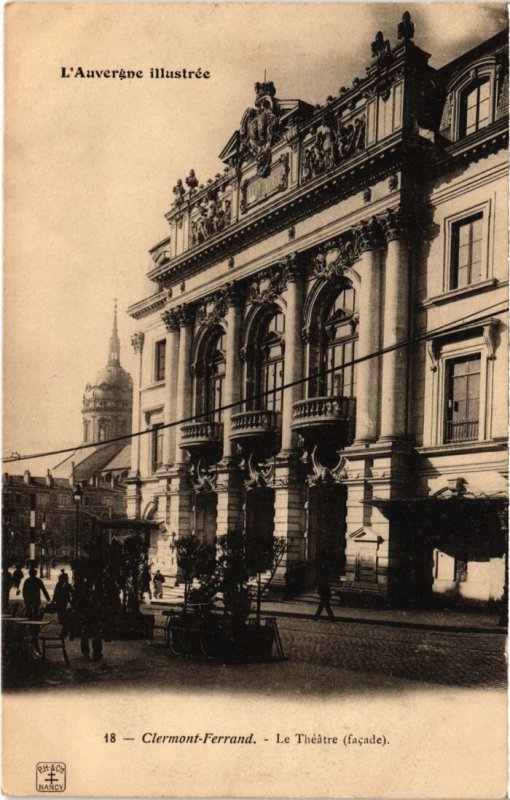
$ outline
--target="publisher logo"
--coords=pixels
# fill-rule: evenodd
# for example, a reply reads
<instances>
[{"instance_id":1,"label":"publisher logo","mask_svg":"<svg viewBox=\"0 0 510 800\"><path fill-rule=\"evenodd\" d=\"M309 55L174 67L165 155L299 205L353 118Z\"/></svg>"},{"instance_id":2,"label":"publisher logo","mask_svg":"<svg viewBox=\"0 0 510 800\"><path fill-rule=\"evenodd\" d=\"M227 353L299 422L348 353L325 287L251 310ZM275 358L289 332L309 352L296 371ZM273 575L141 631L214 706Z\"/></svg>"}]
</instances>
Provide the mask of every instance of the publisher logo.
<instances>
[{"instance_id":1,"label":"publisher logo","mask_svg":"<svg viewBox=\"0 0 510 800\"><path fill-rule=\"evenodd\" d=\"M66 765L61 762L39 762L36 766L36 791L43 793L64 793L66 786Z\"/></svg>"}]
</instances>

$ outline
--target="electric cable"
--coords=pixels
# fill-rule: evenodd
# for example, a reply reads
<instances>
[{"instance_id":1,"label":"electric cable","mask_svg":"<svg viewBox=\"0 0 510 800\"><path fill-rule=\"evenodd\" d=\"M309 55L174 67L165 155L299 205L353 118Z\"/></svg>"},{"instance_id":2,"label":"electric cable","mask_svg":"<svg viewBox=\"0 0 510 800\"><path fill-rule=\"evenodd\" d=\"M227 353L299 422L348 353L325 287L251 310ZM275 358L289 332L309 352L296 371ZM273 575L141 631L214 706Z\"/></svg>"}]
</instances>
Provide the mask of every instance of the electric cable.
<instances>
[{"instance_id":1,"label":"electric cable","mask_svg":"<svg viewBox=\"0 0 510 800\"><path fill-rule=\"evenodd\" d=\"M324 375L333 373L413 344L419 343L436 336L450 332L456 332L457 326L467 322L482 324L486 320L489 313L496 316L506 313L509 307L506 305L500 309L494 310L501 303L496 303L482 310L478 310L461 318L400 341L371 353L356 357L350 361L324 371ZM2 458L3 463L10 463L62 454L128 440L151 433L156 429L165 429L193 422L209 416L210 411L205 411L167 423L159 423L142 430L99 441L54 450L23 455L17 454ZM286 390L293 387L316 379L317 375L308 375L273 389L251 395L221 406L214 410L218 412L235 408Z\"/></svg>"}]
</instances>

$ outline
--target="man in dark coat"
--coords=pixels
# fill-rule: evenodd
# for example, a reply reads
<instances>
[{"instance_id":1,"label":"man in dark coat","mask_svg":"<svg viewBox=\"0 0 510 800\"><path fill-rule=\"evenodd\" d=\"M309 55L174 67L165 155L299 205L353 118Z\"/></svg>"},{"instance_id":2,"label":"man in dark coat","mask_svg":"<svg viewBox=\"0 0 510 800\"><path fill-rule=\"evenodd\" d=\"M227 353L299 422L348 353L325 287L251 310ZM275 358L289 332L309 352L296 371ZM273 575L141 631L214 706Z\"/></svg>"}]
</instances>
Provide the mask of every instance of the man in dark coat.
<instances>
[{"instance_id":1,"label":"man in dark coat","mask_svg":"<svg viewBox=\"0 0 510 800\"><path fill-rule=\"evenodd\" d=\"M13 586L13 578L8 568L4 567L2 570L2 612L8 615L9 611L9 597L10 591Z\"/></svg>"},{"instance_id":2,"label":"man in dark coat","mask_svg":"<svg viewBox=\"0 0 510 800\"><path fill-rule=\"evenodd\" d=\"M318 620L323 610L325 609L328 615L330 621L334 621L335 619L333 612L330 605L331 595L331 591L327 577L321 577L318 582L317 587L317 592L319 596L319 604L313 619Z\"/></svg>"},{"instance_id":3,"label":"man in dark coat","mask_svg":"<svg viewBox=\"0 0 510 800\"><path fill-rule=\"evenodd\" d=\"M25 581L23 585L23 598L25 603L27 615L30 620L38 620L41 603L41 592L49 603L50 597L42 580L37 577L37 571L34 567L29 570L29 576Z\"/></svg>"}]
</instances>

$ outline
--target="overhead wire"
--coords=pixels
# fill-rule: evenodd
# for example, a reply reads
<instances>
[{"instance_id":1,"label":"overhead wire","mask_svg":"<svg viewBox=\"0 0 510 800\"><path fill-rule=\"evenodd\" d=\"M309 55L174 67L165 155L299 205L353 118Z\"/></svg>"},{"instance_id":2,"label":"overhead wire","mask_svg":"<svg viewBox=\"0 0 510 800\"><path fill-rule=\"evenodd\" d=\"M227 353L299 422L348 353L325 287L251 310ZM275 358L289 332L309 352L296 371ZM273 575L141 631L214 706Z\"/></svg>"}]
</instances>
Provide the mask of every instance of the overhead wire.
<instances>
[{"instance_id":1,"label":"overhead wire","mask_svg":"<svg viewBox=\"0 0 510 800\"><path fill-rule=\"evenodd\" d=\"M394 351L410 345L422 342L439 335L455 331L457 326L469 322L482 322L486 320L488 314L498 316L508 311L508 304L497 310L492 310L500 306L499 302L450 322L382 348L325 370L323 374L327 375ZM16 454L2 458L3 463L10 463L23 461L83 450L121 441L125 441L154 432L156 427L161 430L197 421L209 415L209 411L195 413L188 417L166 423L160 423L156 426L150 426L145 429L99 441L75 445L71 447L23 455ZM214 410L218 412L228 410L284 391L293 387L316 379L317 375L307 375L278 387L251 395L221 406Z\"/></svg>"}]
</instances>

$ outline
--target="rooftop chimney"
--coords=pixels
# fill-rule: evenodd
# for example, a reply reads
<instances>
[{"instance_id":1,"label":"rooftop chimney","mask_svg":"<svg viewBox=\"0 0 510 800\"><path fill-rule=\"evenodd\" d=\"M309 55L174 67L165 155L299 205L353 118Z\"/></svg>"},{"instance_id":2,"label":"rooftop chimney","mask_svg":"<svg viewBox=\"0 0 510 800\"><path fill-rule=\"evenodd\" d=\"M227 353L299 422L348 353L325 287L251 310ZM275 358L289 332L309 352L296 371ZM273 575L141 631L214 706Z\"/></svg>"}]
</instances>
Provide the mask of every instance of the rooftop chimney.
<instances>
[{"instance_id":1,"label":"rooftop chimney","mask_svg":"<svg viewBox=\"0 0 510 800\"><path fill-rule=\"evenodd\" d=\"M29 470L25 470L23 480L24 478L24 482L26 485L30 485L31 481L31 475Z\"/></svg>"}]
</instances>

